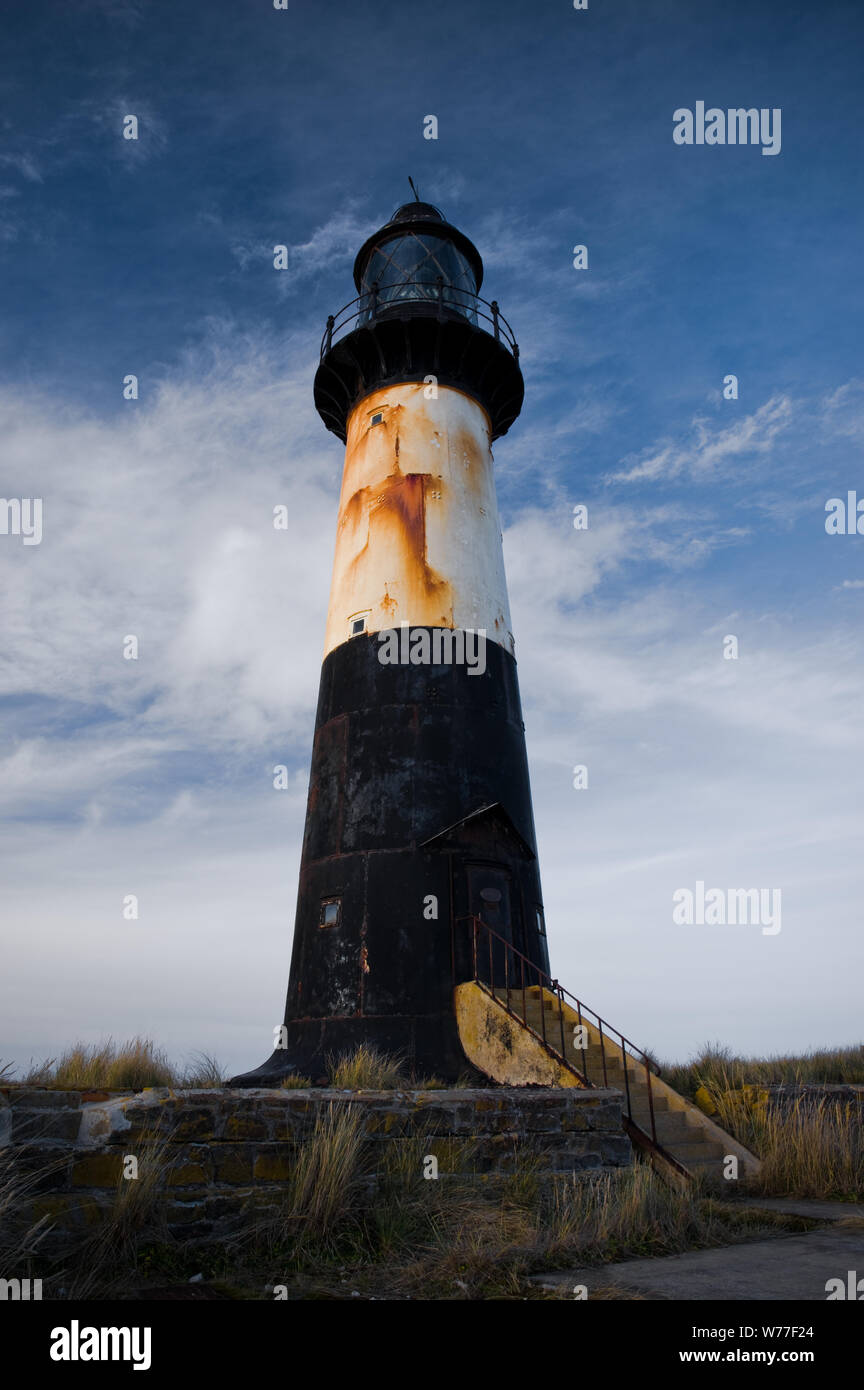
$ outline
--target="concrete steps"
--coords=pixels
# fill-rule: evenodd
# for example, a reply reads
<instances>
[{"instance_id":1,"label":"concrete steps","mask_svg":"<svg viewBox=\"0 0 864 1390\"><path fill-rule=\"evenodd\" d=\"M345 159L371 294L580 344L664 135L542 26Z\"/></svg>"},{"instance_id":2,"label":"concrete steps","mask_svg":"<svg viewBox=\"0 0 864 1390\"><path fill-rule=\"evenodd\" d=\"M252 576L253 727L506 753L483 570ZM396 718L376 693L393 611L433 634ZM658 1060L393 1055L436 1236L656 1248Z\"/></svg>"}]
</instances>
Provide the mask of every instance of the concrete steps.
<instances>
[{"instance_id":1,"label":"concrete steps","mask_svg":"<svg viewBox=\"0 0 864 1390\"><path fill-rule=\"evenodd\" d=\"M652 1153L652 1108L656 1141L665 1155L690 1174L699 1173L722 1176L726 1155L736 1156L740 1170L756 1171L759 1161L698 1109L652 1073L650 1083L643 1060L623 1051L620 1042L601 1034L599 1028L552 993L534 985L528 989L510 992L510 1011L558 1055L563 1055L567 1063L596 1087L612 1087L629 1095L631 1120L644 1137L644 1146ZM574 1044L579 1025L587 1032L587 1047L581 1048ZM495 997L506 1008L507 991L495 990Z\"/></svg>"}]
</instances>

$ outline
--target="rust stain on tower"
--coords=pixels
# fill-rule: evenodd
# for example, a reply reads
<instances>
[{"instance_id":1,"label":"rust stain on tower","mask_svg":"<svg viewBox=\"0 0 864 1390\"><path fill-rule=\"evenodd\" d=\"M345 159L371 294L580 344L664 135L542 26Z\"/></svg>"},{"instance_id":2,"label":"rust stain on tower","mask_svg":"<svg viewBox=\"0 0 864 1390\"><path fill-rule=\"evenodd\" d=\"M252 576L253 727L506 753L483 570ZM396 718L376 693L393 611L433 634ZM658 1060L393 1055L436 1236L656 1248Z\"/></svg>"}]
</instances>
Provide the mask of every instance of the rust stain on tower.
<instances>
[{"instance_id":1,"label":"rust stain on tower","mask_svg":"<svg viewBox=\"0 0 864 1390\"><path fill-rule=\"evenodd\" d=\"M344 509L345 524L356 543L365 536L362 546L347 564L334 585L331 595L331 609L349 615L355 611L356 595L374 590L374 574L386 556L387 578L378 604L389 613L394 623L399 621L399 604L418 615L415 621L452 626L453 603L450 584L429 565L427 554L427 497L432 492L436 505L444 495L442 481L427 474L396 472L371 486L361 488L350 497ZM400 596L398 600L391 591L397 586Z\"/></svg>"},{"instance_id":2,"label":"rust stain on tower","mask_svg":"<svg viewBox=\"0 0 864 1390\"><path fill-rule=\"evenodd\" d=\"M324 654L355 633L355 623L368 632L404 622L453 628L483 628L513 651L490 445L491 423L485 407L468 393L442 386L431 399L424 384L402 382L371 392L348 416L346 454Z\"/></svg>"}]
</instances>

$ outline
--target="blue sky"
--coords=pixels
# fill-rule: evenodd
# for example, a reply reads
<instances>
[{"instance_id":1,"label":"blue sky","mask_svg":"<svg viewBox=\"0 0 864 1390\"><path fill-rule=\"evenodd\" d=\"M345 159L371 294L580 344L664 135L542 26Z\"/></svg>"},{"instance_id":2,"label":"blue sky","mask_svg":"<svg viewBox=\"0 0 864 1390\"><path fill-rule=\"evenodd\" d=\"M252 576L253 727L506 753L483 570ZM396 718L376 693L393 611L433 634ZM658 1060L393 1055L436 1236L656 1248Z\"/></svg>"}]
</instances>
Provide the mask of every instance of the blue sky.
<instances>
[{"instance_id":1,"label":"blue sky","mask_svg":"<svg viewBox=\"0 0 864 1390\"><path fill-rule=\"evenodd\" d=\"M44 539L36 548L2 535L2 653L5 990L0 1056L24 1063L77 1039L149 1031L179 1056L206 1046L234 1070L262 1061L282 1009L342 451L313 412L311 385L323 320L353 296L352 259L362 240L410 195L407 176L476 242L486 265L485 295L498 299L522 346L527 405L495 453L553 964L561 979L636 1040L681 1057L711 1036L759 1052L859 1041L863 538L825 535L825 500L864 486L862 471L860 56L864 20L856 3L588 3L373 4L155 3L46 3L4 16L0 177L2 495L44 498ZM673 926L671 893L695 882L783 888L783 931ZM672 113L696 104L782 109L782 150L674 145ZM140 894L140 921L124 923L116 906L126 892ZM589 531L574 532L569 515L577 502L589 505ZM273 533L272 507L290 505L290 531ZM137 664L119 656L127 632L141 638ZM292 768L289 790L272 790L274 764ZM121 399L127 372L139 375L139 401ZM573 764L589 766L589 790L572 789ZM739 661L721 659L726 633L740 638ZM739 376L739 400L722 400L725 374ZM289 269L273 270L274 244L289 246ZM137 142L120 137L127 113L141 122ZM438 115L439 139L423 140L423 116ZM585 243L590 268L573 270L572 247Z\"/></svg>"}]
</instances>

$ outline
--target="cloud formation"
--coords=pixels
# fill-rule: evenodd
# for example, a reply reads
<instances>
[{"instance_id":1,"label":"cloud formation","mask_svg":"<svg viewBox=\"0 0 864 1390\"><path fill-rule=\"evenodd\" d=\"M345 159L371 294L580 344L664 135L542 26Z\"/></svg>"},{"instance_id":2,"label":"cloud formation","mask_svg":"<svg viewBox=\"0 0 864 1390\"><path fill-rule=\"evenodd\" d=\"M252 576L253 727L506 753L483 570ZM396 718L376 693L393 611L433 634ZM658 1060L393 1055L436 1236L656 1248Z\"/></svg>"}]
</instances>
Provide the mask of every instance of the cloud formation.
<instances>
[{"instance_id":1,"label":"cloud formation","mask_svg":"<svg viewBox=\"0 0 864 1390\"><path fill-rule=\"evenodd\" d=\"M179 1055L206 1046L235 1070L262 1060L287 976L306 783L333 544L342 448L322 428L308 398L313 341L234 340L229 324L214 324L209 342L152 394L102 419L36 394L0 396L8 491L44 497L44 540L38 548L3 546L6 638L0 668L7 737L1 775L11 947L4 1053L20 1060L78 1037L151 1030ZM806 963L826 930L838 969L853 969L858 910L843 857L861 822L852 750L860 749L861 653L848 640L845 619L795 622L755 601L747 581L710 575L717 547L748 547L749 534L692 505L592 505L588 531L573 530L570 504L553 497L515 507L504 538L555 972L643 1041L674 1052L722 1031L729 988L755 1021L740 1026L737 1045L786 1046L804 989L822 969ZM784 887L784 929L767 953L762 939L708 940L671 924L671 893L680 886L715 877ZM844 1041L855 1021L828 988L810 1015L814 1036ZM669 969L662 1017L638 985L659 958ZM746 436L763 442L787 417L774 406ZM124 924L118 905L130 891L141 896L141 922ZM497 445L499 470L509 468L521 449L517 439ZM721 643L729 631L740 637L740 660L724 662ZM572 789L573 764L589 766L589 791ZM123 638L139 637L139 660L123 661ZM277 763L290 767L287 791L272 787ZM288 507L289 530L273 529L273 507ZM762 1009L779 990L786 1003Z\"/></svg>"},{"instance_id":2,"label":"cloud formation","mask_svg":"<svg viewBox=\"0 0 864 1390\"><path fill-rule=\"evenodd\" d=\"M718 427L697 416L692 421L690 439L677 442L670 441L651 447L638 457L623 460L624 467L610 475L610 481L623 483L646 482L673 479L685 474L697 482L719 477L757 456L770 454L777 440L793 423L795 406L787 396L778 395L767 401L755 411L725 427Z\"/></svg>"}]
</instances>

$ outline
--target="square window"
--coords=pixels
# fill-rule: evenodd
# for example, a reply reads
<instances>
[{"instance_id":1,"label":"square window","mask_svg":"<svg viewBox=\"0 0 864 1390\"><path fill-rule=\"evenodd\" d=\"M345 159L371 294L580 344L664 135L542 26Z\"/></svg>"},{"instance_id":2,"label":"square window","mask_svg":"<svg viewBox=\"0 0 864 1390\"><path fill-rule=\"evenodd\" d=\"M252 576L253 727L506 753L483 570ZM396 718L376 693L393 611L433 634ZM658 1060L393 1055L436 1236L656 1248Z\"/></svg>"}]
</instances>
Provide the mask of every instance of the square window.
<instances>
[{"instance_id":1,"label":"square window","mask_svg":"<svg viewBox=\"0 0 864 1390\"><path fill-rule=\"evenodd\" d=\"M370 423L373 426L383 423L383 413L376 413L372 415Z\"/></svg>"},{"instance_id":2,"label":"square window","mask_svg":"<svg viewBox=\"0 0 864 1390\"><path fill-rule=\"evenodd\" d=\"M319 926L323 928L329 928L338 926L341 919L341 898L332 898L322 901L321 906L319 920Z\"/></svg>"},{"instance_id":3,"label":"square window","mask_svg":"<svg viewBox=\"0 0 864 1390\"><path fill-rule=\"evenodd\" d=\"M365 617L359 617L361 618L354 619L351 624L351 634L352 636L360 634L365 630L365 625L366 621Z\"/></svg>"}]
</instances>

